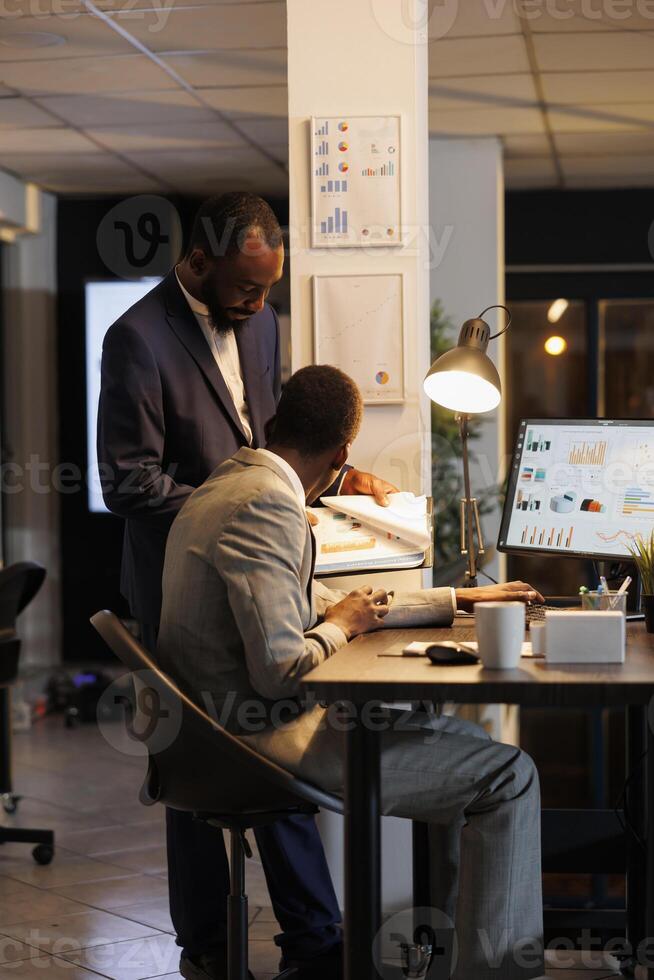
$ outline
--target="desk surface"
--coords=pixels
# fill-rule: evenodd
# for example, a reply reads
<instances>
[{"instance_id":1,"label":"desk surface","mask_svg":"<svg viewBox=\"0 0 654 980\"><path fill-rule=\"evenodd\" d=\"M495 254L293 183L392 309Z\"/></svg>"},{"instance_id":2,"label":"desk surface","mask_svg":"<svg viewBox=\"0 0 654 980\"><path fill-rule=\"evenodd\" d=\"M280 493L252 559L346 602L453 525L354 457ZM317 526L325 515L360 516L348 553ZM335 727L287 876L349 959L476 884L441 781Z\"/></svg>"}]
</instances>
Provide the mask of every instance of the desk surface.
<instances>
[{"instance_id":1,"label":"desk surface","mask_svg":"<svg viewBox=\"0 0 654 980\"><path fill-rule=\"evenodd\" d=\"M509 703L527 706L576 706L646 704L654 695L654 634L646 633L643 622L628 624L626 661L624 665L549 665L543 660L522 659L519 667L513 670L486 670L481 665L462 667L436 667L425 658L383 657L379 653L400 650L411 640L433 641L446 638L464 641L475 637L473 620L457 620L451 629L382 630L359 637L304 677L302 686L319 699L329 702L344 700L360 703L372 700L430 700L438 702L453 701L461 703Z\"/></svg>"}]
</instances>

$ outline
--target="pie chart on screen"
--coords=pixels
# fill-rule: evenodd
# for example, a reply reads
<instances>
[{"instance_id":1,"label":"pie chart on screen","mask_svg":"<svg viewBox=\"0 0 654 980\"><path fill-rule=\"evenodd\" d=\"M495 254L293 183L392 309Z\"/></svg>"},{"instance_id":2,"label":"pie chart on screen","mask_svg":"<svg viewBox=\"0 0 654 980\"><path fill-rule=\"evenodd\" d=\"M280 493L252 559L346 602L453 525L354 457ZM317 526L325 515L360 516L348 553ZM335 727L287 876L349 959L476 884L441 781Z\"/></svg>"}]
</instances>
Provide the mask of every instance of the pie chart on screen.
<instances>
[{"instance_id":1,"label":"pie chart on screen","mask_svg":"<svg viewBox=\"0 0 654 980\"><path fill-rule=\"evenodd\" d=\"M379 371L375 377L376 382L380 385L384 385L388 383L390 379L389 374L385 371Z\"/></svg>"}]
</instances>

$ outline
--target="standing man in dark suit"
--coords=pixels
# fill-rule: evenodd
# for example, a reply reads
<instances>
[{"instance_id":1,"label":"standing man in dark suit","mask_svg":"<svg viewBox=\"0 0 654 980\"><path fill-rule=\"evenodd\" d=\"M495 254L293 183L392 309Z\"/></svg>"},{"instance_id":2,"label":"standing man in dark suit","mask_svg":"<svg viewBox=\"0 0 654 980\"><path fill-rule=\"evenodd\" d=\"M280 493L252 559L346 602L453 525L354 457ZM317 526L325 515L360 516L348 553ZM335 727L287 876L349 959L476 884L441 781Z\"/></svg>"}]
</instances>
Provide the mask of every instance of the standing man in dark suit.
<instances>
[{"instance_id":1,"label":"standing man in dark suit","mask_svg":"<svg viewBox=\"0 0 654 980\"><path fill-rule=\"evenodd\" d=\"M104 340L98 428L98 452L105 501L110 510L126 519L121 584L133 615L140 621L145 647L155 650L161 606L161 583L167 535L174 518L190 494L221 463L243 446L265 446L264 425L274 415L281 388L279 324L275 312L266 302L270 288L281 278L284 259L283 236L275 215L265 201L251 193L232 193L204 202L196 216L187 253L165 279L110 327ZM283 931L276 941L282 950L282 968L296 968L291 980L336 980L341 974L340 914L314 818L297 815L255 832L275 914ZM180 972L189 980L223 980L226 976L226 899L229 888L229 870L222 835L183 812L167 809L167 835L171 913L181 951ZM381 503L394 487L371 475L352 468L342 473L331 492L373 494Z\"/></svg>"}]
</instances>

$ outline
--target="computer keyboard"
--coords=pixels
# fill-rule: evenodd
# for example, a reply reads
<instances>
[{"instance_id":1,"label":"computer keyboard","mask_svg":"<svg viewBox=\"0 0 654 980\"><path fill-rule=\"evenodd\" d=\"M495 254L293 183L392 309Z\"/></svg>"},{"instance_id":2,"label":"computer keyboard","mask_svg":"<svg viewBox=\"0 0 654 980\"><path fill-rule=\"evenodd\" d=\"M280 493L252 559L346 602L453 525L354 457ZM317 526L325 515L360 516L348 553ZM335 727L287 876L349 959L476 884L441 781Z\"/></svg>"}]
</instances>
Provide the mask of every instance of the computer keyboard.
<instances>
[{"instance_id":1,"label":"computer keyboard","mask_svg":"<svg viewBox=\"0 0 654 980\"><path fill-rule=\"evenodd\" d=\"M532 622L540 623L544 623L545 619L545 614L549 611L563 611L570 608L575 609L580 607L564 607L545 604L528 604L526 607L526 628L529 629Z\"/></svg>"}]
</instances>

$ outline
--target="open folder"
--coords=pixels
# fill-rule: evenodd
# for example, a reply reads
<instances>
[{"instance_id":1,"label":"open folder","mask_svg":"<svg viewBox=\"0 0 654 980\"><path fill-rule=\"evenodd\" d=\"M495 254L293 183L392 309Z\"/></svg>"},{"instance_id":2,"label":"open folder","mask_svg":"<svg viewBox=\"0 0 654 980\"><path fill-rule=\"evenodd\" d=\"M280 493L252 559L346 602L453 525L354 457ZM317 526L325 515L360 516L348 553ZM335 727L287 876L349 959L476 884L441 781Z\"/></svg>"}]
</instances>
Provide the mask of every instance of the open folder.
<instances>
[{"instance_id":1,"label":"open folder","mask_svg":"<svg viewBox=\"0 0 654 980\"><path fill-rule=\"evenodd\" d=\"M403 492L389 495L390 506L382 507L369 495L321 497L322 508L308 508L318 518L318 524L312 528L316 539L316 574L347 573L352 571L414 568L430 563L432 539L431 498Z\"/></svg>"}]
</instances>

